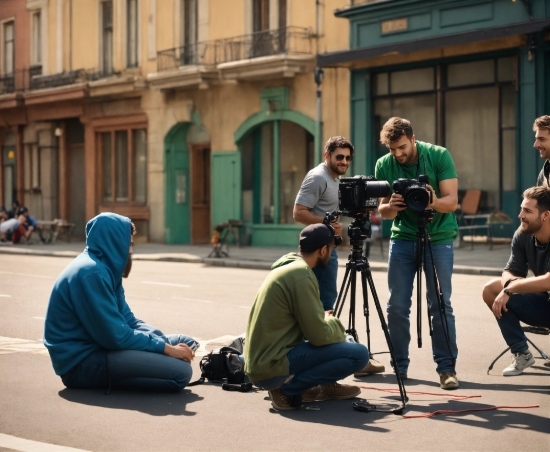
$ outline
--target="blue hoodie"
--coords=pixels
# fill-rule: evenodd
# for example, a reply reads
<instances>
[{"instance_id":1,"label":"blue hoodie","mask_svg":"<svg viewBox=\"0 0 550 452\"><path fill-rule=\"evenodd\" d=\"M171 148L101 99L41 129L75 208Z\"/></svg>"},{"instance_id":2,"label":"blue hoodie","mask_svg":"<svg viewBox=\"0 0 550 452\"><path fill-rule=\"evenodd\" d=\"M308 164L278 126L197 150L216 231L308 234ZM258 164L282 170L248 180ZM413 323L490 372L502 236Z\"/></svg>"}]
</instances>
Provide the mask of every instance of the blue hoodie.
<instances>
[{"instance_id":1,"label":"blue hoodie","mask_svg":"<svg viewBox=\"0 0 550 452\"><path fill-rule=\"evenodd\" d=\"M118 350L140 350L159 353L164 353L165 342L163 338L137 329L143 322L135 317L126 302L122 282L122 276L128 257L131 238L131 222L129 218L112 213L102 213L89 221L86 226L86 248L73 262L68 265L55 282L50 298L46 314L44 337L44 344L48 349L56 375L63 375L97 349Z\"/></svg>"}]
</instances>

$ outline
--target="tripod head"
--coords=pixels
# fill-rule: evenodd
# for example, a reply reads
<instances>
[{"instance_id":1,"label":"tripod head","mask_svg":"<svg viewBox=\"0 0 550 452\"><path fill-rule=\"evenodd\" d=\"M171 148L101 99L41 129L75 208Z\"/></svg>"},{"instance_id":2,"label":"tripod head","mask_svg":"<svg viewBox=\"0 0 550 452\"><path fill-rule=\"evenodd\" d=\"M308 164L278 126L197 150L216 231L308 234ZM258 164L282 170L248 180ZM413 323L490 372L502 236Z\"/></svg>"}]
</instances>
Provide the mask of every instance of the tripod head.
<instances>
[{"instance_id":1,"label":"tripod head","mask_svg":"<svg viewBox=\"0 0 550 452\"><path fill-rule=\"evenodd\" d=\"M363 259L365 259L363 255L363 249L365 240L371 237L371 233L372 229L370 219L370 210L358 212L349 215L354 219L348 227L348 235L352 248L350 256L350 260L357 261Z\"/></svg>"},{"instance_id":2,"label":"tripod head","mask_svg":"<svg viewBox=\"0 0 550 452\"><path fill-rule=\"evenodd\" d=\"M424 237L426 233L426 226L433 221L434 213L434 209L426 209L418 214L417 220L418 228L417 236Z\"/></svg>"}]
</instances>

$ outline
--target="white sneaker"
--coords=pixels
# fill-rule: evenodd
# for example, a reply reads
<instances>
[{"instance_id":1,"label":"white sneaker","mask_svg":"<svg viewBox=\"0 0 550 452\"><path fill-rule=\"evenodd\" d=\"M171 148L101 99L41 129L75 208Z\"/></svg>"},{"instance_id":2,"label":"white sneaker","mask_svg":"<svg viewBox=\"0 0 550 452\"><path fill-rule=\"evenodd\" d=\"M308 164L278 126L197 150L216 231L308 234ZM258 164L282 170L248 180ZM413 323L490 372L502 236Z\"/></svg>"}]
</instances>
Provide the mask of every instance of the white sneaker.
<instances>
[{"instance_id":1,"label":"white sneaker","mask_svg":"<svg viewBox=\"0 0 550 452\"><path fill-rule=\"evenodd\" d=\"M508 367L503 370L503 376L511 376L520 375L527 367L531 366L536 362L531 352L528 351L524 353L515 353L511 363Z\"/></svg>"}]
</instances>

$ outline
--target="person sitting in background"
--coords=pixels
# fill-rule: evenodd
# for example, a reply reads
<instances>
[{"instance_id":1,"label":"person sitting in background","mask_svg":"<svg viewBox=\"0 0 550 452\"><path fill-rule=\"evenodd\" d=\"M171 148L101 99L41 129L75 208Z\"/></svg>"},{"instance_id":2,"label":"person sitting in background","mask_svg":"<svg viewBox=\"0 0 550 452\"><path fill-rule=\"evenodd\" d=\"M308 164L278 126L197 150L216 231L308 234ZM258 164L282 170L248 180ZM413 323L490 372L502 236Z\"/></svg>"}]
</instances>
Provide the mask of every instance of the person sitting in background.
<instances>
[{"instance_id":1,"label":"person sitting in background","mask_svg":"<svg viewBox=\"0 0 550 452\"><path fill-rule=\"evenodd\" d=\"M10 218L0 223L0 241L6 242L11 240L14 244L19 242L23 237L24 242L27 242L26 230L25 229L24 224L26 220L25 216L22 215L17 218Z\"/></svg>"},{"instance_id":2,"label":"person sitting in background","mask_svg":"<svg viewBox=\"0 0 550 452\"><path fill-rule=\"evenodd\" d=\"M24 228L17 228L12 234L12 239L13 243L19 243L22 237L27 244L33 243L30 240L33 232L36 228L37 223L35 219L30 215L27 207L21 206L18 211L18 216L23 227Z\"/></svg>"}]
</instances>

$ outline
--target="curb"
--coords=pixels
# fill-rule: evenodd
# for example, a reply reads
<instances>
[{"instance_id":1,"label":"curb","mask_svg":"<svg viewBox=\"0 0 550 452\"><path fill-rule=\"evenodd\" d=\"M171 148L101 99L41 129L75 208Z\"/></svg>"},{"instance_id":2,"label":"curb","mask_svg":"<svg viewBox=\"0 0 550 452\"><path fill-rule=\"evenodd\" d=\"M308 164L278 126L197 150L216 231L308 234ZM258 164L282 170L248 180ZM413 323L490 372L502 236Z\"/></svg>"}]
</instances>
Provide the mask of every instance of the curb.
<instances>
[{"instance_id":1,"label":"curb","mask_svg":"<svg viewBox=\"0 0 550 452\"><path fill-rule=\"evenodd\" d=\"M219 267L252 269L263 270L270 270L273 262L265 261L240 259L240 260L221 258L202 258L198 256L184 253L177 254L135 254L132 260L140 261L174 262L193 263ZM81 252L67 251L47 251L17 248L3 249L0 246L0 254L6 254L30 256L65 257L77 257ZM493 276L500 277L503 270L490 267L474 267L458 265L453 267L453 274ZM373 262L369 264L371 271L379 271L383 272L387 271L387 263ZM346 267L346 263L339 262L339 267Z\"/></svg>"}]
</instances>

